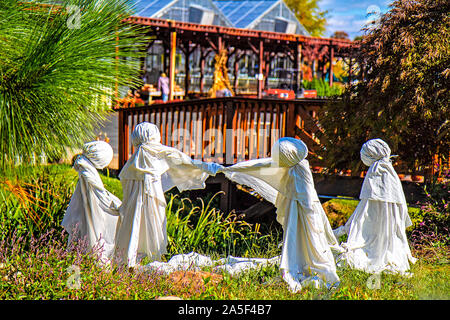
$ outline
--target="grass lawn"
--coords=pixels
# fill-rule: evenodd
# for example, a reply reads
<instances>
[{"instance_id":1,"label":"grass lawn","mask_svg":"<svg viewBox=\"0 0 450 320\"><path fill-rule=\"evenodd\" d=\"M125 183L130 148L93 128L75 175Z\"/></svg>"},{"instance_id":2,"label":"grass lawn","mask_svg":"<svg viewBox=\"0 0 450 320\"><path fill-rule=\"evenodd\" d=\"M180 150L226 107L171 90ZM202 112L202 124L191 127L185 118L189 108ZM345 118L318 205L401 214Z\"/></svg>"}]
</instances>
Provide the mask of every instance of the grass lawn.
<instances>
[{"instance_id":1,"label":"grass lawn","mask_svg":"<svg viewBox=\"0 0 450 320\"><path fill-rule=\"evenodd\" d=\"M165 296L176 296L185 299L279 299L294 300L319 299L450 299L450 271L448 246L431 246L413 250L413 254L419 261L411 267L412 277L404 277L397 275L383 274L378 277L362 272L348 269L337 269L341 282L338 287L330 290L305 288L299 293L292 294L281 277L277 266L268 266L233 277L225 273L214 273L211 268L204 268L200 271L175 273L168 276L156 273L143 273L119 267L100 267L92 254L83 253L80 249L72 251L66 250L66 237L61 235L61 230L57 225L62 218L63 211L59 210L53 212L60 216L56 219L47 220L50 232L41 232L39 237L32 239L25 233L21 235L29 240L25 241L14 235L3 237L0 243L0 299L153 299ZM251 233L244 233L244 237L251 234L250 249L238 252L250 257L272 257L280 254L279 242L281 237L270 234L258 238ZM334 199L323 205L334 223L345 221L359 202L347 200ZM213 235L218 247L226 249L214 251L215 245L193 247L196 252L210 255L213 260L234 252L224 245L230 243L217 240L222 233L213 234L213 227L209 225L207 231L197 230L205 233L205 242L212 242L206 235ZM76 172L67 165L53 165L47 167L48 173L67 183L59 185L69 189L68 195L73 191ZM121 198L121 190L120 181L114 178L101 175L106 188ZM11 189L4 186L5 181L15 182L13 176L6 174L3 178L3 191L0 189L4 202ZM175 253L190 253L192 247L186 246L177 248L164 257L166 261ZM185 224L182 219L169 221L179 221L180 225L174 228L186 228L186 232L194 232L195 227ZM2 210L2 224L14 218L3 211ZM228 222L226 223L239 231L243 226ZM409 213L413 214L418 210L413 207ZM67 205L66 200L60 204L61 208ZM194 214L203 212L190 209ZM79 282L79 287L72 285ZM218 232L229 232L229 229ZM181 202L172 204L179 206ZM18 220L21 224L25 220Z\"/></svg>"},{"instance_id":2,"label":"grass lawn","mask_svg":"<svg viewBox=\"0 0 450 320\"><path fill-rule=\"evenodd\" d=\"M294 294L289 291L287 285L281 280L277 266L268 266L255 270L245 272L239 276L232 277L225 273L211 273L211 268L203 268L203 272L179 272L167 276L156 273L142 273L116 267L112 269L99 267L91 257L84 255L70 254L59 245L52 246L48 246L15 254L11 252L6 257L2 248L0 271L0 299L153 299L165 296L176 296L185 299L267 299L272 300L285 299L289 300L320 299L344 300L365 299L448 299L450 295L450 267L448 263L448 253L443 250L434 253L433 259L413 253L419 260L411 269L412 277L403 277L398 275L382 274L377 278L363 272L347 269L337 269L342 283L335 289L306 289ZM80 287L70 287L70 279L79 275Z\"/></svg>"}]
</instances>

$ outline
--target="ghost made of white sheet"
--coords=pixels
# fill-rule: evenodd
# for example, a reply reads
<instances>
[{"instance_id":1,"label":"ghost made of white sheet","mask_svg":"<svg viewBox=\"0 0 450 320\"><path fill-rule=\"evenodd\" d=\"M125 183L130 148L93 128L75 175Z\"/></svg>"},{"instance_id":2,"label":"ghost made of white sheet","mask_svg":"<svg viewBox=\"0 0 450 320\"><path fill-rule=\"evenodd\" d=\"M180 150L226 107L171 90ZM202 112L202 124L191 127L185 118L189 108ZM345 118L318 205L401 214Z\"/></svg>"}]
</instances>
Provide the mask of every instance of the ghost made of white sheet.
<instances>
[{"instance_id":1,"label":"ghost made of white sheet","mask_svg":"<svg viewBox=\"0 0 450 320\"><path fill-rule=\"evenodd\" d=\"M69 243L78 240L83 240L87 242L88 250L96 246L101 254L101 258L110 258L114 248L115 231L119 213L118 209L122 202L115 196L105 189L97 170L106 167L111 161L113 157L113 151L110 145L103 141L94 141L84 144L82 154L78 156L74 162L73 167L78 173L79 179L62 222L62 225L69 234Z\"/></svg>"},{"instance_id":2,"label":"ghost made of white sheet","mask_svg":"<svg viewBox=\"0 0 450 320\"><path fill-rule=\"evenodd\" d=\"M362 162L369 167L360 192L360 201L354 212L345 225L334 230L336 236L348 234L346 242L340 245L347 251L338 257L338 264L372 273L379 273L385 271L403 274L411 268L409 262L413 263L417 260L412 257L406 234L405 229L412 224L408 212L405 198L400 180L391 163L391 151L387 143L380 139L372 139L363 144L360 153Z\"/></svg>"},{"instance_id":3,"label":"ghost made of white sheet","mask_svg":"<svg viewBox=\"0 0 450 320\"><path fill-rule=\"evenodd\" d=\"M158 127L152 123L144 122L137 125L132 132L131 139L136 151L122 169L119 175L123 189L123 203L120 209L120 220L118 226L115 244L115 255L117 263L127 263L129 267L134 267L142 257L146 256L151 260L159 260L162 254L166 253L167 240L166 227L166 204L164 192L176 186L180 191L192 189L205 189L205 181L210 174L214 175L221 166L214 163L205 163L193 160L181 151L161 144L161 139Z\"/></svg>"},{"instance_id":4,"label":"ghost made of white sheet","mask_svg":"<svg viewBox=\"0 0 450 320\"><path fill-rule=\"evenodd\" d=\"M319 200L314 186L312 174L309 167L309 163L305 158L308 153L307 147L301 140L287 137L280 139L273 145L270 158L246 161L220 170L232 181L252 188L267 200L273 203L277 209L277 221L282 225L284 233L280 267L283 277L293 292L299 291L302 287L312 285L316 287L325 285L329 287L339 282L334 257L331 249L341 251L328 220Z\"/></svg>"}]
</instances>

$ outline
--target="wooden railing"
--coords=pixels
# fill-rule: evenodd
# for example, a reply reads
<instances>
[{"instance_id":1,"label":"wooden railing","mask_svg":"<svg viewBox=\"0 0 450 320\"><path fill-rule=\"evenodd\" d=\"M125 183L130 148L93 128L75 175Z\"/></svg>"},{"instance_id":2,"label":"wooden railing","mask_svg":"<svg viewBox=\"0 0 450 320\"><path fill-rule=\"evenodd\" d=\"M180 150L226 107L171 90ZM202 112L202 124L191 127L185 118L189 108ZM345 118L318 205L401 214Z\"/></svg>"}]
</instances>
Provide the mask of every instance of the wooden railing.
<instances>
[{"instance_id":1,"label":"wooden railing","mask_svg":"<svg viewBox=\"0 0 450 320\"><path fill-rule=\"evenodd\" d=\"M203 99L156 104L140 107L114 108L119 114L119 168L123 166L134 150L129 138L132 131L137 124L144 121L153 123L160 127L162 143L176 148L196 159L204 161L213 161L228 165L241 161L262 158L270 156L271 146L278 138L288 136L297 137L303 140L308 146L313 160L316 150L321 145L315 135L319 129L315 122L317 111L327 101L319 99L285 100L277 99L262 99L238 97Z\"/></svg>"}]
</instances>

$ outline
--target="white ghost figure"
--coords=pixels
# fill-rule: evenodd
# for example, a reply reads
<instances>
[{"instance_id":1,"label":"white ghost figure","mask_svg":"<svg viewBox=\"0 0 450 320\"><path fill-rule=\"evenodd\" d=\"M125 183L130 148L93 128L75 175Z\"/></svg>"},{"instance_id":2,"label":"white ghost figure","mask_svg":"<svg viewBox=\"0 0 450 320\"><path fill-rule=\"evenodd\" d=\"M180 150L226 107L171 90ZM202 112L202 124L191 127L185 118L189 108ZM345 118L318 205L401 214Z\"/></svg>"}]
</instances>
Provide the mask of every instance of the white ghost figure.
<instances>
[{"instance_id":1,"label":"white ghost figure","mask_svg":"<svg viewBox=\"0 0 450 320\"><path fill-rule=\"evenodd\" d=\"M152 260L159 260L162 254L166 253L167 240L166 227L166 204L164 192L176 186L180 191L192 189L205 189L205 181L210 174L214 175L221 165L192 160L189 156L178 150L161 144L161 139L158 127L152 123L144 122L137 125L132 132L131 139L135 149L134 153L124 166L119 175L123 190L123 203L120 209L120 220L118 225L115 246L115 255L117 263L127 263L129 267L134 267L140 258L146 256Z\"/></svg>"},{"instance_id":2,"label":"white ghost figure","mask_svg":"<svg viewBox=\"0 0 450 320\"><path fill-rule=\"evenodd\" d=\"M89 249L95 246L99 248L102 260L110 258L114 248L115 231L119 213L118 209L121 204L120 200L105 189L97 170L106 167L111 161L113 157L113 151L110 145L103 141L94 141L85 144L83 147L83 153L76 158L73 167L78 173L79 179L62 222L62 225L69 234L69 243L75 240L84 239L87 243Z\"/></svg>"},{"instance_id":3,"label":"white ghost figure","mask_svg":"<svg viewBox=\"0 0 450 320\"><path fill-rule=\"evenodd\" d=\"M336 272L336 267L332 249L338 252L342 251L333 233L327 217L321 205L314 186L312 174L309 167L309 163L305 158L308 153L307 146L300 140L293 138L286 137L280 139L273 145L270 158L246 161L220 170L232 181L252 188L267 200L273 203L277 209L277 220L283 227L284 235L280 265L284 280L288 283L291 291L299 291L302 287L312 285L316 287L324 285L328 287L338 284L339 278Z\"/></svg>"},{"instance_id":4,"label":"white ghost figure","mask_svg":"<svg viewBox=\"0 0 450 320\"><path fill-rule=\"evenodd\" d=\"M346 251L338 257L338 264L372 273L379 273L384 271L405 274L410 268L409 262L415 263L416 259L412 257L405 230L412 223L408 214L406 202L401 183L391 163L391 151L388 145L382 139L373 139L366 142L362 147L360 153L362 162L369 167L360 192L360 201L354 212L345 225L334 230L336 237L348 233L348 239L341 245Z\"/></svg>"}]
</instances>

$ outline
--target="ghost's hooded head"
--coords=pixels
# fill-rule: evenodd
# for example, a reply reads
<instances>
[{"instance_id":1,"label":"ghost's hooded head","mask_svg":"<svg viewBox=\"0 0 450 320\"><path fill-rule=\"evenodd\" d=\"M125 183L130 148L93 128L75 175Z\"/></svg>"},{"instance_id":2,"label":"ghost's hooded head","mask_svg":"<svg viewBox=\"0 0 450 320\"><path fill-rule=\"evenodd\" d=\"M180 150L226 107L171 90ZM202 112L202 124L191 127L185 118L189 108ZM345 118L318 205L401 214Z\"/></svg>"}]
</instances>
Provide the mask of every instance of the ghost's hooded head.
<instances>
[{"instance_id":1,"label":"ghost's hooded head","mask_svg":"<svg viewBox=\"0 0 450 320\"><path fill-rule=\"evenodd\" d=\"M370 167L372 164L384 158L388 160L391 155L391 151L387 143L380 139L372 139L364 143L360 151L361 160L365 165Z\"/></svg>"},{"instance_id":2,"label":"ghost's hooded head","mask_svg":"<svg viewBox=\"0 0 450 320\"><path fill-rule=\"evenodd\" d=\"M147 122L143 122L136 125L131 135L132 144L136 147L143 144L157 143L161 143L161 136L158 127L154 124Z\"/></svg>"},{"instance_id":3,"label":"ghost's hooded head","mask_svg":"<svg viewBox=\"0 0 450 320\"><path fill-rule=\"evenodd\" d=\"M278 164L278 166L283 167L291 167L296 165L306 158L308 154L308 149L305 143L301 140L289 137L284 137L276 141L272 147L271 152L271 156L274 162Z\"/></svg>"},{"instance_id":4,"label":"ghost's hooded head","mask_svg":"<svg viewBox=\"0 0 450 320\"><path fill-rule=\"evenodd\" d=\"M93 164L96 169L102 169L109 165L113 158L113 150L111 146L107 143L103 141L92 141L84 144L83 149L83 155Z\"/></svg>"},{"instance_id":5,"label":"ghost's hooded head","mask_svg":"<svg viewBox=\"0 0 450 320\"><path fill-rule=\"evenodd\" d=\"M363 144L360 153L362 162L369 167L362 186L360 194L360 199L367 199L394 203L398 203L406 205L406 201L403 191L401 182L390 161L391 155L391 151L387 143L380 139L372 139Z\"/></svg>"}]
</instances>

